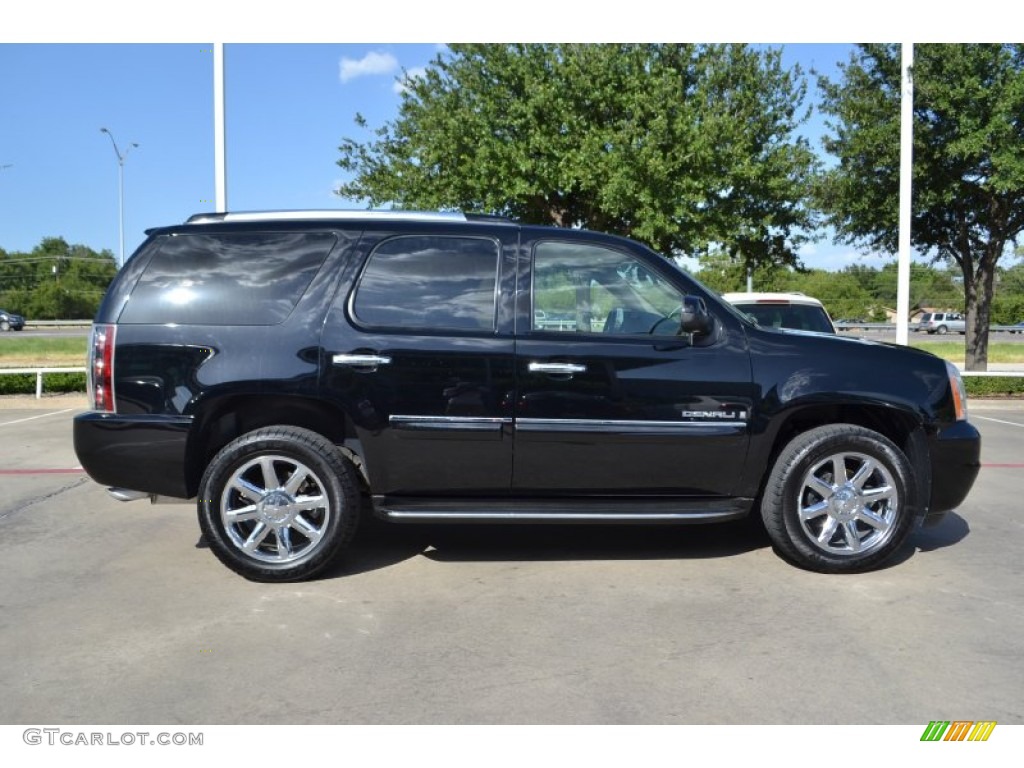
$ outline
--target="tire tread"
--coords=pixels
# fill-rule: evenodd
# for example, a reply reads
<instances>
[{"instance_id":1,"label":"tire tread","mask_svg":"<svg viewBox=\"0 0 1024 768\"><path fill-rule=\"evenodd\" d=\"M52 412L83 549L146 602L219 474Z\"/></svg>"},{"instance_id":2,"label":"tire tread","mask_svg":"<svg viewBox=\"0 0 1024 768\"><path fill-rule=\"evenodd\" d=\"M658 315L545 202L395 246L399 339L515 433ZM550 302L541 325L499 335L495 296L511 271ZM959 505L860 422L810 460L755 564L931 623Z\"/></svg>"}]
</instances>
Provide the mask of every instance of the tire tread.
<instances>
[{"instance_id":1,"label":"tire tread","mask_svg":"<svg viewBox=\"0 0 1024 768\"><path fill-rule=\"evenodd\" d=\"M861 572L879 567L892 557L902 546L911 532L918 517L914 498L915 490L909 462L901 450L883 435L859 425L839 423L815 427L797 435L780 452L766 482L762 498L761 513L765 528L777 552L792 563L809 570L826 573ZM851 441L871 441L891 466L895 478L902 486L896 532L878 549L860 558L831 556L804 540L804 534L790 517L787 505L792 501L790 483L800 466L812 452L826 445Z\"/></svg>"},{"instance_id":2,"label":"tire tread","mask_svg":"<svg viewBox=\"0 0 1024 768\"><path fill-rule=\"evenodd\" d=\"M327 438L309 429L282 425L261 428L242 435L221 449L207 467L200 482L197 512L202 533L216 557L230 569L250 580L265 582L288 582L309 579L331 565L354 536L359 521L360 505L358 485L352 465ZM252 456L252 447L262 444L263 452L308 453L313 462L322 461L325 467L316 469L325 485L337 484L335 489L325 489L332 498L337 527L329 534L330 540L318 548L309 559L281 568L275 568L259 562L245 559L225 537L220 526L219 498L220 489L214 487L220 476L225 475L240 459Z\"/></svg>"}]
</instances>

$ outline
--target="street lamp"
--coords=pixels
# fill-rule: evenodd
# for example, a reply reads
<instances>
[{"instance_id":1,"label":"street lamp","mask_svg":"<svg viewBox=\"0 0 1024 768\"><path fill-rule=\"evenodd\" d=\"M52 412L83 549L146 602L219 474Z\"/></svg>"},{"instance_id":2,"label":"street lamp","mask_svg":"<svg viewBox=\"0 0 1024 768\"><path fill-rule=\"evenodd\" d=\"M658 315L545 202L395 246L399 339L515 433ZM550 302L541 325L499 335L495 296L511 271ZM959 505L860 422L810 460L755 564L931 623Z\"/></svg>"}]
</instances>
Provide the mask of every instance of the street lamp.
<instances>
[{"instance_id":1,"label":"street lamp","mask_svg":"<svg viewBox=\"0 0 1024 768\"><path fill-rule=\"evenodd\" d=\"M120 257L118 266L119 270L124 264L124 162L132 148L136 148L140 145L136 143L130 143L123 155L119 150L113 135L107 128L104 127L99 130L108 135L111 141L118 161L119 171L119 255Z\"/></svg>"}]
</instances>

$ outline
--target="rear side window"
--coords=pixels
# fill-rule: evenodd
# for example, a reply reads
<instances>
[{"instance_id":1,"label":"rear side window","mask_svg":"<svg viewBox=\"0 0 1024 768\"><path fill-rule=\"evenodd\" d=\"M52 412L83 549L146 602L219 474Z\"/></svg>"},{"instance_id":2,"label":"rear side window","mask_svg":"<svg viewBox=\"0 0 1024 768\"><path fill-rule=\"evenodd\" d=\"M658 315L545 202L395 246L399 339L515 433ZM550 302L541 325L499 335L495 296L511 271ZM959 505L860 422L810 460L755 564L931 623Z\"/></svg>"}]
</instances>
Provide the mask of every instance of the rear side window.
<instances>
[{"instance_id":1,"label":"rear side window","mask_svg":"<svg viewBox=\"0 0 1024 768\"><path fill-rule=\"evenodd\" d=\"M382 243L371 254L356 288L352 303L352 314L359 323L371 327L401 330L455 330L491 332L495 329L495 296L499 253L498 244L490 239L441 236L410 236L393 238Z\"/></svg>"},{"instance_id":2,"label":"rear side window","mask_svg":"<svg viewBox=\"0 0 1024 768\"><path fill-rule=\"evenodd\" d=\"M265 232L257 234L178 235L167 237L137 283L119 319L121 323L168 323L210 325L275 325L288 318L336 241L332 233Z\"/></svg>"}]
</instances>

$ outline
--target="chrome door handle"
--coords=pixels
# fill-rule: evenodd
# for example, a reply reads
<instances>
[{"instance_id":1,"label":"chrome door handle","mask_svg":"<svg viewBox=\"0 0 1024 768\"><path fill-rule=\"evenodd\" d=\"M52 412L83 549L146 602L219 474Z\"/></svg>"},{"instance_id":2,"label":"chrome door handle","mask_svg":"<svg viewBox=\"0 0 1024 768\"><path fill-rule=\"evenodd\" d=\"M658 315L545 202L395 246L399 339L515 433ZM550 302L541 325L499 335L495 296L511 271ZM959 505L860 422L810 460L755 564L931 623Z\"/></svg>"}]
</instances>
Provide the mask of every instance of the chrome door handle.
<instances>
[{"instance_id":1,"label":"chrome door handle","mask_svg":"<svg viewBox=\"0 0 1024 768\"><path fill-rule=\"evenodd\" d=\"M392 359L388 356L366 353L346 353L333 355L332 362L335 365L367 369L375 369L381 365L386 365L391 363Z\"/></svg>"},{"instance_id":2,"label":"chrome door handle","mask_svg":"<svg viewBox=\"0 0 1024 768\"><path fill-rule=\"evenodd\" d=\"M578 373L582 373L587 370L586 365L571 363L551 363L531 362L527 365L530 373L540 373L560 375L570 375Z\"/></svg>"}]
</instances>

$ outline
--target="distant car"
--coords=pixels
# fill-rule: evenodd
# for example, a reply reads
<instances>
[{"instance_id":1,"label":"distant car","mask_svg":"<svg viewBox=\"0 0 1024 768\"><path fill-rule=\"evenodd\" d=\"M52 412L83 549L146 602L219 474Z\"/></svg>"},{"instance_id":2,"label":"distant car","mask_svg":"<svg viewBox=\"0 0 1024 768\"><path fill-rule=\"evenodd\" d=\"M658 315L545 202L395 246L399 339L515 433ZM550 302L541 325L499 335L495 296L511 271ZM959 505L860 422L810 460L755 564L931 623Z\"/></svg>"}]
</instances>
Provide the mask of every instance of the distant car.
<instances>
[{"instance_id":1,"label":"distant car","mask_svg":"<svg viewBox=\"0 0 1024 768\"><path fill-rule=\"evenodd\" d=\"M924 313L914 330L924 331L930 334L944 335L950 332L956 332L962 334L966 334L966 323L962 314L950 312L937 312L935 313Z\"/></svg>"},{"instance_id":2,"label":"distant car","mask_svg":"<svg viewBox=\"0 0 1024 768\"><path fill-rule=\"evenodd\" d=\"M1024 333L1024 321L1020 321L1014 325L1014 329L1010 330L1010 333Z\"/></svg>"},{"instance_id":3,"label":"distant car","mask_svg":"<svg viewBox=\"0 0 1024 768\"><path fill-rule=\"evenodd\" d=\"M820 300L798 293L755 292L743 293L723 293L723 299L753 318L760 326L768 328L781 328L835 334L835 326Z\"/></svg>"},{"instance_id":4,"label":"distant car","mask_svg":"<svg viewBox=\"0 0 1024 768\"><path fill-rule=\"evenodd\" d=\"M0 310L0 331L19 331L23 330L25 323L25 318L19 315Z\"/></svg>"}]
</instances>

